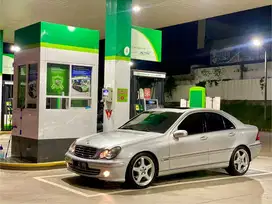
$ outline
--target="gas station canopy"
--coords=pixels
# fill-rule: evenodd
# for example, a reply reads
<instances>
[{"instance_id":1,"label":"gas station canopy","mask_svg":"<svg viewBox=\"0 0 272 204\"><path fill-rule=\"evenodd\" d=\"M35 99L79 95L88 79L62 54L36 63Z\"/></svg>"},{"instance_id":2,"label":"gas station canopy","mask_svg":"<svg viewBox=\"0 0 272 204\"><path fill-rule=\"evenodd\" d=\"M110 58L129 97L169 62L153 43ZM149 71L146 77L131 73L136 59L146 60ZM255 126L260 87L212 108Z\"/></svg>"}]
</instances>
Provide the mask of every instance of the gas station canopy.
<instances>
[{"instance_id":1,"label":"gas station canopy","mask_svg":"<svg viewBox=\"0 0 272 204\"><path fill-rule=\"evenodd\" d=\"M9 42L14 42L14 31L19 28L41 21L46 21L74 26L91 28L101 31L101 37L104 38L106 0L20 0L0 0L0 30L4 30L4 41ZM271 0L243 0L239 1L235 0L189 0L134 0L132 4L141 6L141 12L133 14L133 25L154 28L159 28L183 23L217 16L269 5L271 4Z\"/></svg>"}]
</instances>

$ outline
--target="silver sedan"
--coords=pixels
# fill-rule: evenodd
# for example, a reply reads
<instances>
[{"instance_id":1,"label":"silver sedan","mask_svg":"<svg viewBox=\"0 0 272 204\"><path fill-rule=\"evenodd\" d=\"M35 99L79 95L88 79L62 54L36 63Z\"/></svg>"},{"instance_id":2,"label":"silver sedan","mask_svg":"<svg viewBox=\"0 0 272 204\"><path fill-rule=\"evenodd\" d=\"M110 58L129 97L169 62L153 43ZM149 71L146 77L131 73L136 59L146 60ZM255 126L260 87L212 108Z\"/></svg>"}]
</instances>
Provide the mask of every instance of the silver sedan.
<instances>
[{"instance_id":1,"label":"silver sedan","mask_svg":"<svg viewBox=\"0 0 272 204\"><path fill-rule=\"evenodd\" d=\"M216 168L224 168L230 175L237 176L243 175L248 171L251 160L257 157L261 149L261 144L257 127L244 124L226 112L206 109L157 109L142 113L131 120L115 131L105 133L101 133L77 139L70 147L66 155L67 169L82 176L88 177L92 177L107 181L126 182L136 188L144 188L149 186L153 182L156 177L184 172L202 170Z\"/></svg>"}]
</instances>

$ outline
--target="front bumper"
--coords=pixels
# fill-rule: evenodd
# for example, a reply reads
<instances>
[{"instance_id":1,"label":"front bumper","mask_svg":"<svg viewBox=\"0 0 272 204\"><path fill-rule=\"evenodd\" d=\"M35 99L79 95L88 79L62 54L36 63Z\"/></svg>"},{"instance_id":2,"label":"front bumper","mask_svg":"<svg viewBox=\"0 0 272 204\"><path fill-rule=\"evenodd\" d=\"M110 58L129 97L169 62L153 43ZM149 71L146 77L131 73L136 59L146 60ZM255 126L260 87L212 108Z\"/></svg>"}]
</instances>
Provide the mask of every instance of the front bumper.
<instances>
[{"instance_id":1,"label":"front bumper","mask_svg":"<svg viewBox=\"0 0 272 204\"><path fill-rule=\"evenodd\" d=\"M82 176L90 177L95 178L106 181L119 182L123 182L125 181L125 177L127 165L126 162L125 162L118 160L95 160L79 158L68 152L65 155L65 160L67 165L67 169L72 172ZM79 165L83 163L86 164L83 169L81 165ZM109 172L109 174L104 172Z\"/></svg>"}]
</instances>

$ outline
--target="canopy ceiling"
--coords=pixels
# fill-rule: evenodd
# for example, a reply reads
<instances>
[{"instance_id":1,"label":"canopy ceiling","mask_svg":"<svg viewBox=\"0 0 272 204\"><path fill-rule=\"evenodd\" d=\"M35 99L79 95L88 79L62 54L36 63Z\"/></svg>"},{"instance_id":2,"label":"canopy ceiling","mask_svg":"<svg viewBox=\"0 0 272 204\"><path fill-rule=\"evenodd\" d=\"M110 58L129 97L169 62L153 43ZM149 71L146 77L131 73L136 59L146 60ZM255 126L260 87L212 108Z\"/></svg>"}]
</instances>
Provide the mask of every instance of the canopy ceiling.
<instances>
[{"instance_id":1,"label":"canopy ceiling","mask_svg":"<svg viewBox=\"0 0 272 204\"><path fill-rule=\"evenodd\" d=\"M13 42L14 35L13 34L16 29L41 21L45 21L83 27L100 30L102 39L104 35L105 13L105 0L0 0L0 29L4 29L4 40L8 42ZM133 4L140 5L142 8L141 12L133 15L133 24L140 26L154 28L159 28L212 17L240 11L264 6L271 5L271 0L134 0Z\"/></svg>"}]
</instances>

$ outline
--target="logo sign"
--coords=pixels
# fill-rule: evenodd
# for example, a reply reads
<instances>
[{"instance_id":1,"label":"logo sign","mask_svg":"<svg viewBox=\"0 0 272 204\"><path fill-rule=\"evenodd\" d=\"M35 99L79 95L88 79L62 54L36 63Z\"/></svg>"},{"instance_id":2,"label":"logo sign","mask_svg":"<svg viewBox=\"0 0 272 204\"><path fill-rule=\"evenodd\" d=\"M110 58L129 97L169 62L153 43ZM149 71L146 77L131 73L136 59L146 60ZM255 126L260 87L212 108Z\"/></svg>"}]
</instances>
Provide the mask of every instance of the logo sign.
<instances>
[{"instance_id":1,"label":"logo sign","mask_svg":"<svg viewBox=\"0 0 272 204\"><path fill-rule=\"evenodd\" d=\"M112 114L112 110L107 109L105 110L107 118L109 120Z\"/></svg>"},{"instance_id":2,"label":"logo sign","mask_svg":"<svg viewBox=\"0 0 272 204\"><path fill-rule=\"evenodd\" d=\"M124 48L124 55L127 56L130 54L130 48L128 46Z\"/></svg>"},{"instance_id":3,"label":"logo sign","mask_svg":"<svg viewBox=\"0 0 272 204\"><path fill-rule=\"evenodd\" d=\"M144 91L144 98L147 99L151 99L151 89L149 88L145 88Z\"/></svg>"},{"instance_id":4,"label":"logo sign","mask_svg":"<svg viewBox=\"0 0 272 204\"><path fill-rule=\"evenodd\" d=\"M63 80L63 77L59 76L54 76L53 75L52 80L53 84L52 82L51 87L52 90L61 91L64 89L63 82L64 78Z\"/></svg>"}]
</instances>

